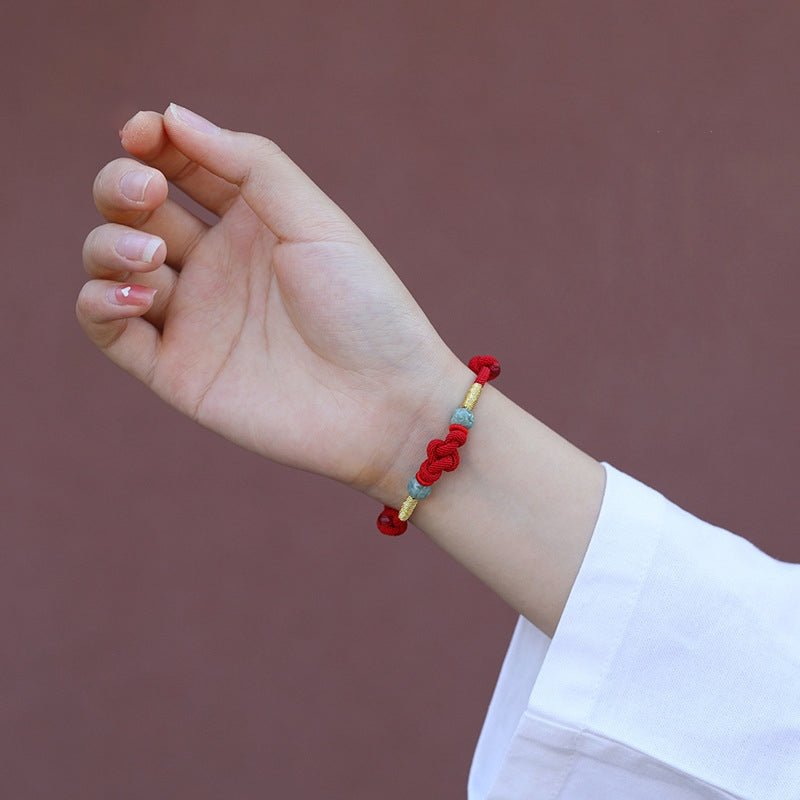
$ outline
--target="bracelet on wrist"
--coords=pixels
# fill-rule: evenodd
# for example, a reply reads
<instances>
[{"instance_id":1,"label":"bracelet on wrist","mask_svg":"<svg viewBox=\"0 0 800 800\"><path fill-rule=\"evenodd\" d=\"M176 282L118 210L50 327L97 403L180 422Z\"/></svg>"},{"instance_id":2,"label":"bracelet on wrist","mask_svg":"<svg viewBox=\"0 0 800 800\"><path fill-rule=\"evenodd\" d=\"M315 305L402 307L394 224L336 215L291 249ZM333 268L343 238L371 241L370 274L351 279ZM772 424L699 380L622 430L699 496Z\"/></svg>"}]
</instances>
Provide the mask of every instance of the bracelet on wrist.
<instances>
[{"instance_id":1,"label":"bracelet on wrist","mask_svg":"<svg viewBox=\"0 0 800 800\"><path fill-rule=\"evenodd\" d=\"M443 473L455 470L461 462L458 449L466 443L469 430L474 422L473 410L479 398L484 385L495 378L500 374L500 364L493 356L475 356L469 362L469 368L476 373L476 380L470 387L461 405L452 413L449 429L445 439L432 439L427 446L427 457L422 463L416 474L408 481L408 495L398 509L386 506L378 517L377 526L382 533L392 536L402 535L407 528L407 522L419 501L429 497L433 485Z\"/></svg>"}]
</instances>

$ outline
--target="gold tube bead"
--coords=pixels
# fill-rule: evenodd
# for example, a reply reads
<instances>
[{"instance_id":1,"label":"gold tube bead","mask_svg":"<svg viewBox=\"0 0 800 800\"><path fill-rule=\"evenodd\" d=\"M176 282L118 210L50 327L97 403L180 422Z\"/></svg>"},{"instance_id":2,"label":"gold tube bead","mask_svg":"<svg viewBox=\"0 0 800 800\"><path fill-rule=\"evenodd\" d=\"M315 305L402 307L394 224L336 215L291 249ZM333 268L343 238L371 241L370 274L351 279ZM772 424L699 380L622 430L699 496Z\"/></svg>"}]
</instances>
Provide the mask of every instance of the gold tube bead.
<instances>
[{"instance_id":1,"label":"gold tube bead","mask_svg":"<svg viewBox=\"0 0 800 800\"><path fill-rule=\"evenodd\" d=\"M476 382L470 387L461 406L471 411L473 410L480 396L482 388L481 384Z\"/></svg>"},{"instance_id":2,"label":"gold tube bead","mask_svg":"<svg viewBox=\"0 0 800 800\"><path fill-rule=\"evenodd\" d=\"M408 521L418 502L418 500L408 495L398 511L398 518L402 521Z\"/></svg>"}]
</instances>

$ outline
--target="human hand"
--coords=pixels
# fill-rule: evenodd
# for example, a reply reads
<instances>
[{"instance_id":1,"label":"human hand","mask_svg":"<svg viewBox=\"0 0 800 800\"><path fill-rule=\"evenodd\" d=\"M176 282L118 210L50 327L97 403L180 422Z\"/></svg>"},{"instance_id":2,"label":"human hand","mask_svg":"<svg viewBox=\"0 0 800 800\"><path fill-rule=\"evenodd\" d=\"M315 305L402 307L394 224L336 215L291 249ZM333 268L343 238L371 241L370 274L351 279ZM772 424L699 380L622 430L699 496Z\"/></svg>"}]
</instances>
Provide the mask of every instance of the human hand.
<instances>
[{"instance_id":1,"label":"human hand","mask_svg":"<svg viewBox=\"0 0 800 800\"><path fill-rule=\"evenodd\" d=\"M93 199L107 223L90 232L84 247L84 265L91 278L82 288L77 303L78 320L89 337L108 357L186 415L236 443L276 461L332 477L388 503L403 495L393 465L411 475L430 435L470 377L448 349L396 275L354 223L273 143L258 136L222 130L186 110L171 105L164 115L140 111L120 131L124 148L144 164L123 157L106 165L96 177ZM219 218L210 226L168 197L168 180Z\"/></svg>"}]
</instances>

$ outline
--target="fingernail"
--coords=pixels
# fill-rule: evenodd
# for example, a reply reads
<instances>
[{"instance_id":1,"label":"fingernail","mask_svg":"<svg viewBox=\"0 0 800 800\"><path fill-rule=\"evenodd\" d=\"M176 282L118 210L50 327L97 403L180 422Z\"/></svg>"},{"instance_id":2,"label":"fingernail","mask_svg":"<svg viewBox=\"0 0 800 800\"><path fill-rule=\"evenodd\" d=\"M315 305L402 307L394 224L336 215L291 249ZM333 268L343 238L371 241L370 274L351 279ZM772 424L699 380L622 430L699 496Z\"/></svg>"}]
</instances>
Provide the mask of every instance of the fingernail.
<instances>
[{"instance_id":1,"label":"fingernail","mask_svg":"<svg viewBox=\"0 0 800 800\"><path fill-rule=\"evenodd\" d=\"M178 120L187 125L202 133L215 135L220 133L221 129L210 121L191 111L174 103L170 103L169 109Z\"/></svg>"},{"instance_id":2,"label":"fingernail","mask_svg":"<svg viewBox=\"0 0 800 800\"><path fill-rule=\"evenodd\" d=\"M151 262L156 251L163 241L159 238L138 232L125 233L117 239L114 246L117 253L127 259L147 263Z\"/></svg>"},{"instance_id":3,"label":"fingernail","mask_svg":"<svg viewBox=\"0 0 800 800\"><path fill-rule=\"evenodd\" d=\"M132 201L137 203L143 201L146 188L153 176L153 173L140 170L136 170L127 173L121 177L119 184L120 190L123 196Z\"/></svg>"},{"instance_id":4,"label":"fingernail","mask_svg":"<svg viewBox=\"0 0 800 800\"><path fill-rule=\"evenodd\" d=\"M109 302L115 305L126 306L149 306L152 302L157 290L150 287L132 284L124 284L124 285L112 287L107 291L107 298Z\"/></svg>"}]
</instances>

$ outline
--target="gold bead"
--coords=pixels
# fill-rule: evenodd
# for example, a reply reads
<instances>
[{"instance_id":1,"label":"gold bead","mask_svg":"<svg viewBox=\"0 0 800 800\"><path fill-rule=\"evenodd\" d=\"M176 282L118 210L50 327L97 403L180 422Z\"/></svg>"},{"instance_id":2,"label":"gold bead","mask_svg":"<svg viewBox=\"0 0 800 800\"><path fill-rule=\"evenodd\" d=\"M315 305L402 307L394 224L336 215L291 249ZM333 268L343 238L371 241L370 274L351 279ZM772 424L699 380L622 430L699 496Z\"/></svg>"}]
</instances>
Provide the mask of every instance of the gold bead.
<instances>
[{"instance_id":1,"label":"gold bead","mask_svg":"<svg viewBox=\"0 0 800 800\"><path fill-rule=\"evenodd\" d=\"M398 511L398 517L401 521L405 521L409 519L417 504L418 500L408 495Z\"/></svg>"},{"instance_id":2,"label":"gold bead","mask_svg":"<svg viewBox=\"0 0 800 800\"><path fill-rule=\"evenodd\" d=\"M472 384L465 397L462 407L463 407L471 411L473 410L480 396L482 388L481 384L476 382Z\"/></svg>"}]
</instances>

